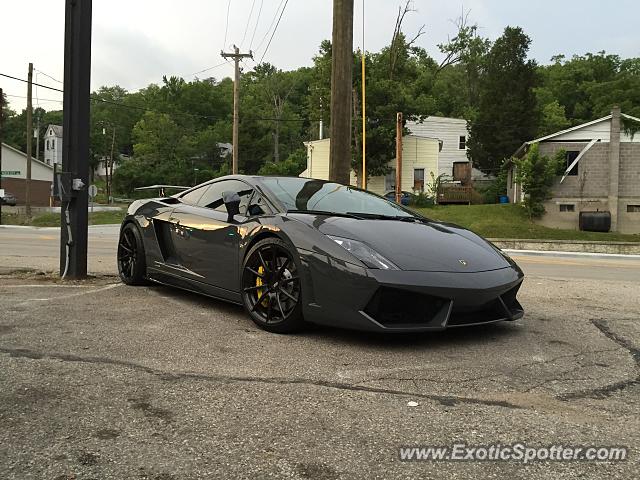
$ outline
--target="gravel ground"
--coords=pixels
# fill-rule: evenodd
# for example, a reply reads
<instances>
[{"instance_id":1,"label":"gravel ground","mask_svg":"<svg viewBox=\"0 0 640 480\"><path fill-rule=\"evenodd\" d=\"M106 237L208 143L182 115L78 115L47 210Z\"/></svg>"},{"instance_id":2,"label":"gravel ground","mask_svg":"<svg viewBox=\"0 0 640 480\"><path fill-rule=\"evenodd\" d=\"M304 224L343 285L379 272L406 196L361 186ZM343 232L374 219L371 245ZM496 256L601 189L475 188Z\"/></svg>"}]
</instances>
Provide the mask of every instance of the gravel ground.
<instances>
[{"instance_id":1,"label":"gravel ground","mask_svg":"<svg viewBox=\"0 0 640 480\"><path fill-rule=\"evenodd\" d=\"M0 275L0 479L100 479L297 478L301 479L374 478L637 478L640 414L640 326L638 322L640 283L528 277L520 295L528 315L518 322L425 335L387 336L318 328L287 337L260 332L239 307L160 286L125 287L113 276L101 276L84 283L61 282L50 276L16 272ZM631 448L625 462L435 462L400 462L400 446L449 445L459 441L472 445L524 443L536 447L548 445L621 445Z\"/></svg>"}]
</instances>

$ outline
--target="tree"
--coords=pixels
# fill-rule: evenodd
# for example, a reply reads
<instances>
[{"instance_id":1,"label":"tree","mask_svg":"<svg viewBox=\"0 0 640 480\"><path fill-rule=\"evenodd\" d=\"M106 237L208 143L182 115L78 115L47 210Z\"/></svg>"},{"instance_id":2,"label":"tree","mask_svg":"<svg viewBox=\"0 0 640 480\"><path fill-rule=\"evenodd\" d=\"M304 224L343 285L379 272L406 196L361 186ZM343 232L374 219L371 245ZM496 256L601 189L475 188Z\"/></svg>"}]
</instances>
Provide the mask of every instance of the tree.
<instances>
[{"instance_id":1,"label":"tree","mask_svg":"<svg viewBox=\"0 0 640 480\"><path fill-rule=\"evenodd\" d=\"M541 156L539 152L539 146L536 142L531 147L526 155L520 159L514 159L517 169L516 181L521 185L525 194L524 198L523 205L530 218L536 218L542 216L545 212L544 203L550 196L551 189L561 165L563 165L565 160L566 154L565 150L559 150L553 158L546 156Z\"/></svg>"},{"instance_id":2,"label":"tree","mask_svg":"<svg viewBox=\"0 0 640 480\"><path fill-rule=\"evenodd\" d=\"M470 123L469 154L475 164L485 171L496 172L504 158L509 158L523 142L534 137L538 126L539 116L534 89L537 83L535 62L527 59L527 52L531 41L519 27L507 27L502 36L495 41L486 59L486 68L480 85L478 115Z\"/></svg>"}]
</instances>

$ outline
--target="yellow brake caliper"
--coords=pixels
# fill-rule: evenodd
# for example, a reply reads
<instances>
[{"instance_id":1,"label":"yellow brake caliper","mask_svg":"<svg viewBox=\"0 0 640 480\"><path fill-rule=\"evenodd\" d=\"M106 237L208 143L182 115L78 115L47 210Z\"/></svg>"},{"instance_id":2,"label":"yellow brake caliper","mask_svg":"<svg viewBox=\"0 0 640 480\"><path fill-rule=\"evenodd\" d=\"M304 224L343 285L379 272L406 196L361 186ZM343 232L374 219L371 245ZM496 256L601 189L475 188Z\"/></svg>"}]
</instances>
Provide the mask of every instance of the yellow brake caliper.
<instances>
[{"instance_id":1,"label":"yellow brake caliper","mask_svg":"<svg viewBox=\"0 0 640 480\"><path fill-rule=\"evenodd\" d=\"M256 280L256 286L261 286L263 285L263 281L261 277L257 275ZM257 292L258 297L258 301L260 301L263 295L264 291L264 289L258 289ZM261 302L264 307L268 307L268 297L265 297ZM258 273L261 275L265 274L264 273L264 268L265 267L261 266L258 269Z\"/></svg>"}]
</instances>

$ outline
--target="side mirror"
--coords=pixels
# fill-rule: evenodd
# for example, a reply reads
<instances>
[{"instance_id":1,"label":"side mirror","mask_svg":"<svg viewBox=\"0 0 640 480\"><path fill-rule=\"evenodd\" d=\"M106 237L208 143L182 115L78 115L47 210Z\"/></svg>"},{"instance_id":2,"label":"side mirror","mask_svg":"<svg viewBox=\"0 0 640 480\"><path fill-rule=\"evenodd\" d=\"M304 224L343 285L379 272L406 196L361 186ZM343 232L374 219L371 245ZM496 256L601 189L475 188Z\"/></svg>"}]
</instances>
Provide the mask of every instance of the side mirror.
<instances>
[{"instance_id":1,"label":"side mirror","mask_svg":"<svg viewBox=\"0 0 640 480\"><path fill-rule=\"evenodd\" d=\"M230 223L235 215L239 214L240 210L240 205L241 201L240 197L237 192L225 191L222 196L228 215L228 220Z\"/></svg>"}]
</instances>

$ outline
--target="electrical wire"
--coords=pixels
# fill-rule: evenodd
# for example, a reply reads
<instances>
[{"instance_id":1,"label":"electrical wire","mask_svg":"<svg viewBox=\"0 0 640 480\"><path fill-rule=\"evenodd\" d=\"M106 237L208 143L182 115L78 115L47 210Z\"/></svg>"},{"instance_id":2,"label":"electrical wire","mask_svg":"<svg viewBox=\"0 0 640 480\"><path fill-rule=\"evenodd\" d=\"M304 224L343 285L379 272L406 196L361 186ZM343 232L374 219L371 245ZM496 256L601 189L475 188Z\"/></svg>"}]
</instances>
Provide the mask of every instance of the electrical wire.
<instances>
[{"instance_id":1,"label":"electrical wire","mask_svg":"<svg viewBox=\"0 0 640 480\"><path fill-rule=\"evenodd\" d=\"M229 20L229 16L230 10L231 0L228 0L228 4L227 8L226 19L225 33L223 45L224 45L226 49L227 36L228 34Z\"/></svg>"},{"instance_id":2,"label":"electrical wire","mask_svg":"<svg viewBox=\"0 0 640 480\"><path fill-rule=\"evenodd\" d=\"M257 17L254 29L250 43L249 50L251 50L255 37L259 23L260 18L264 2L264 0L261 0L260 6Z\"/></svg>"},{"instance_id":3,"label":"electrical wire","mask_svg":"<svg viewBox=\"0 0 640 480\"><path fill-rule=\"evenodd\" d=\"M54 81L60 84L63 84L63 82L58 80L52 76L40 70L36 69L35 70L36 72L41 74Z\"/></svg>"},{"instance_id":4,"label":"electrical wire","mask_svg":"<svg viewBox=\"0 0 640 480\"><path fill-rule=\"evenodd\" d=\"M187 76L191 77L208 71L225 65L230 64L230 63L227 59L227 61L217 64L199 71L186 75Z\"/></svg>"},{"instance_id":5,"label":"electrical wire","mask_svg":"<svg viewBox=\"0 0 640 480\"><path fill-rule=\"evenodd\" d=\"M240 49L241 49L245 41L249 26L251 18L252 17L255 6L256 0L253 0L252 4L247 21L242 39L240 45Z\"/></svg>"},{"instance_id":6,"label":"electrical wire","mask_svg":"<svg viewBox=\"0 0 640 480\"><path fill-rule=\"evenodd\" d=\"M264 51L260 61L261 64L270 46L281 20L288 3L288 0L286 0L283 7L281 13L280 11L280 16L276 25L274 29L267 45Z\"/></svg>"},{"instance_id":7,"label":"electrical wire","mask_svg":"<svg viewBox=\"0 0 640 480\"><path fill-rule=\"evenodd\" d=\"M268 28L260 42L256 48L256 51L259 50L264 43L268 35L276 21L277 17L278 19L278 14L285 0L281 0L281 1L277 8L271 23Z\"/></svg>"}]
</instances>

